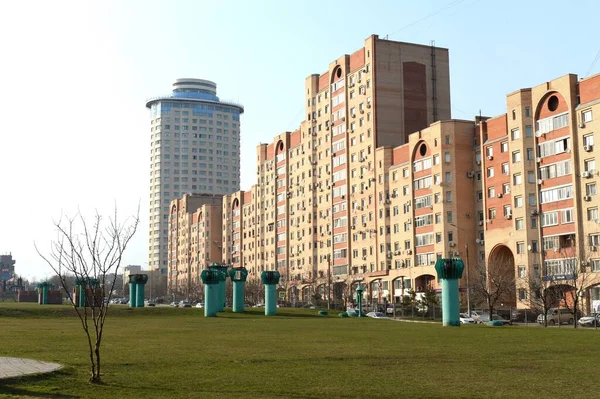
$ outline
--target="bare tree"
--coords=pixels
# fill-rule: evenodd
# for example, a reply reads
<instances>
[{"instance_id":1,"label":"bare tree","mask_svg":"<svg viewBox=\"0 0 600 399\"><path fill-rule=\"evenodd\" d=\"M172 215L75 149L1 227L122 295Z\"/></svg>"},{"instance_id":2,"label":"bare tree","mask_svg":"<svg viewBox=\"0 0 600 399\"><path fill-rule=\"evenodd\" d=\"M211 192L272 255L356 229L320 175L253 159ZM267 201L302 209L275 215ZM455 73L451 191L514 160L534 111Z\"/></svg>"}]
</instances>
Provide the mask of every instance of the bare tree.
<instances>
[{"instance_id":1,"label":"bare tree","mask_svg":"<svg viewBox=\"0 0 600 399\"><path fill-rule=\"evenodd\" d=\"M551 283L553 290L558 297L560 306L567 308L573 317L573 326L577 329L577 322L580 311L580 303L584 293L584 289L588 284L591 277L591 266L587 260L586 251L578 251L572 236L570 246L562 247L556 251L554 257L545 261L544 271L545 279Z\"/></svg>"},{"instance_id":2,"label":"bare tree","mask_svg":"<svg viewBox=\"0 0 600 399\"><path fill-rule=\"evenodd\" d=\"M528 295L528 303L530 308L540 312L543 315L547 315L550 308L556 305L559 301L556 290L554 288L554 281L543 277L538 273L530 273L526 278L524 282L526 285L529 292ZM543 318L544 326L548 327L548 318L544 316Z\"/></svg>"},{"instance_id":3,"label":"bare tree","mask_svg":"<svg viewBox=\"0 0 600 399\"><path fill-rule=\"evenodd\" d=\"M264 286L261 282L260 278L249 278L246 283L245 290L245 297L249 304L254 305L259 303L263 303L264 299Z\"/></svg>"},{"instance_id":4,"label":"bare tree","mask_svg":"<svg viewBox=\"0 0 600 399\"><path fill-rule=\"evenodd\" d=\"M43 255L34 243L37 253L51 268L58 278L79 318L87 339L91 366L90 383L101 383L101 346L104 326L108 312L108 304L112 296L119 268L125 251L137 229L139 222L139 210L132 220L127 220L123 223L119 222L116 207L114 214L106 220L96 212L92 227L80 213L72 218L62 218L54 224L57 230L57 241L52 241L49 255ZM85 296L92 295L80 308L71 294L70 281L74 276L75 281L85 283Z\"/></svg>"},{"instance_id":5,"label":"bare tree","mask_svg":"<svg viewBox=\"0 0 600 399\"><path fill-rule=\"evenodd\" d=\"M493 261L490 261L487 268L482 267L476 272L471 284L473 295L475 300L485 304L487 307L491 320L495 310L497 303L510 303L515 301L515 278L514 259L510 253L506 252L500 252L493 257Z\"/></svg>"}]
</instances>

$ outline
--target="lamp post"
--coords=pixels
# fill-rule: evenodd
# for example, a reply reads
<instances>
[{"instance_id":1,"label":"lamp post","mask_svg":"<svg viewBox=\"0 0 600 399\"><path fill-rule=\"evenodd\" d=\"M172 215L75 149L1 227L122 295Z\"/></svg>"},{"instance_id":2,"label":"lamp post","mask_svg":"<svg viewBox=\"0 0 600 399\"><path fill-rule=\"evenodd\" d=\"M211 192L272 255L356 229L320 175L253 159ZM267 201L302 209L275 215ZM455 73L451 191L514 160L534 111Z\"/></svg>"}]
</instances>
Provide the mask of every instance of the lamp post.
<instances>
[{"instance_id":1,"label":"lamp post","mask_svg":"<svg viewBox=\"0 0 600 399\"><path fill-rule=\"evenodd\" d=\"M470 317L471 313L470 300L470 295L469 272L469 259L468 244L468 240L465 233L463 228L461 228L456 225L452 223L448 223L452 226L456 228L460 231L463 231L463 235L465 239L465 256L466 264L465 262L466 270L466 280L467 302L467 313Z\"/></svg>"},{"instance_id":2,"label":"lamp post","mask_svg":"<svg viewBox=\"0 0 600 399\"><path fill-rule=\"evenodd\" d=\"M331 294L331 254L328 254L328 262L327 281L327 306L329 310L330 308L331 302L330 298Z\"/></svg>"}]
</instances>

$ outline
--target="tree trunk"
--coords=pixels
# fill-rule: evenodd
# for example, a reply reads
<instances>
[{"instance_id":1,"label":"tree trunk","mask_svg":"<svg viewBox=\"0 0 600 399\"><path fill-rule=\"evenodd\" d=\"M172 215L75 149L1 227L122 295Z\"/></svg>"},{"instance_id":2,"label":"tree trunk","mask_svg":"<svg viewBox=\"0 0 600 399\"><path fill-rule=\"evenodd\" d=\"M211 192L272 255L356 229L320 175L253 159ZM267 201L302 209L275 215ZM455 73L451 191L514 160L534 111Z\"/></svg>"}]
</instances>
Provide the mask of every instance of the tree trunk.
<instances>
[{"instance_id":1,"label":"tree trunk","mask_svg":"<svg viewBox=\"0 0 600 399\"><path fill-rule=\"evenodd\" d=\"M98 344L97 343L95 347L96 367L96 378L94 382L97 383L101 383L101 377L100 373L101 367L100 348Z\"/></svg>"}]
</instances>

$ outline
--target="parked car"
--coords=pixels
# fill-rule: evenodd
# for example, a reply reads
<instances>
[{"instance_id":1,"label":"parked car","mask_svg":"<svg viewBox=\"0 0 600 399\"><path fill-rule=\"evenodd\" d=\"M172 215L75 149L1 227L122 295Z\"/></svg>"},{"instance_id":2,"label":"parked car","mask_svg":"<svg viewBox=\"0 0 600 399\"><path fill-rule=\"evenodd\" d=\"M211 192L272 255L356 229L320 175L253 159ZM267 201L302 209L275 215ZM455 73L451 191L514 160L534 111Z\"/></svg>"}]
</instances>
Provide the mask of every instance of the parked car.
<instances>
[{"instance_id":1,"label":"parked car","mask_svg":"<svg viewBox=\"0 0 600 399\"><path fill-rule=\"evenodd\" d=\"M155 307L155 303L151 301L150 301L145 305L151 307Z\"/></svg>"},{"instance_id":2,"label":"parked car","mask_svg":"<svg viewBox=\"0 0 600 399\"><path fill-rule=\"evenodd\" d=\"M475 324L475 320L466 313L460 313L460 323L463 324Z\"/></svg>"},{"instance_id":3,"label":"parked car","mask_svg":"<svg viewBox=\"0 0 600 399\"><path fill-rule=\"evenodd\" d=\"M180 301L179 306L180 307L184 308L188 308L192 306L191 305L188 301L181 300L183 301Z\"/></svg>"},{"instance_id":4,"label":"parked car","mask_svg":"<svg viewBox=\"0 0 600 399\"><path fill-rule=\"evenodd\" d=\"M367 317L376 318L388 318L384 313L380 312L370 312L366 314Z\"/></svg>"},{"instance_id":5,"label":"parked car","mask_svg":"<svg viewBox=\"0 0 600 399\"><path fill-rule=\"evenodd\" d=\"M574 323L574 319L573 315L569 309L565 308L550 308L547 312L546 317L548 325L565 324L570 324L570 325ZM540 324L544 324L544 314L539 314L536 321Z\"/></svg>"},{"instance_id":6,"label":"parked car","mask_svg":"<svg viewBox=\"0 0 600 399\"><path fill-rule=\"evenodd\" d=\"M196 304L196 308L204 308L205 304L201 302L199 302Z\"/></svg>"},{"instance_id":7,"label":"parked car","mask_svg":"<svg viewBox=\"0 0 600 399\"><path fill-rule=\"evenodd\" d=\"M171 302L170 306L173 307L177 307L180 305L176 302Z\"/></svg>"},{"instance_id":8,"label":"parked car","mask_svg":"<svg viewBox=\"0 0 600 399\"><path fill-rule=\"evenodd\" d=\"M478 318L476 319L476 323L481 324L488 323L490 320L489 314L485 313L481 313L483 314L478 314ZM503 323L503 325L512 325L512 321L504 319L504 318L499 315L495 314L493 314L491 320L498 321L499 321Z\"/></svg>"},{"instance_id":9,"label":"parked car","mask_svg":"<svg viewBox=\"0 0 600 399\"><path fill-rule=\"evenodd\" d=\"M578 320L578 324L583 327L600 327L600 313L595 313L597 314L592 314L582 317Z\"/></svg>"}]
</instances>

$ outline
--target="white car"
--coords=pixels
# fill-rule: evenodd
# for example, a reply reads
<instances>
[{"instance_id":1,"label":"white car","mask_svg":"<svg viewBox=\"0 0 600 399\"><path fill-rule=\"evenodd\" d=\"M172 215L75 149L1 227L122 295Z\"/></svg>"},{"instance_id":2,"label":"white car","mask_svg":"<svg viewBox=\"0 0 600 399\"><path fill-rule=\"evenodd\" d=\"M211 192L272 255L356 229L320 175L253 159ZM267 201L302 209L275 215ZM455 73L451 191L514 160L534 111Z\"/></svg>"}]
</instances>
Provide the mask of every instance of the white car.
<instances>
[{"instance_id":1,"label":"white car","mask_svg":"<svg viewBox=\"0 0 600 399\"><path fill-rule=\"evenodd\" d=\"M196 304L195 307L200 308L204 308L204 303L199 302L199 303Z\"/></svg>"},{"instance_id":2,"label":"white car","mask_svg":"<svg viewBox=\"0 0 600 399\"><path fill-rule=\"evenodd\" d=\"M380 312L370 312L366 314L367 317L376 318L388 318L384 313Z\"/></svg>"},{"instance_id":3,"label":"white car","mask_svg":"<svg viewBox=\"0 0 600 399\"><path fill-rule=\"evenodd\" d=\"M463 324L475 324L475 320L466 313L460 313L460 323Z\"/></svg>"}]
</instances>

